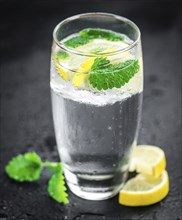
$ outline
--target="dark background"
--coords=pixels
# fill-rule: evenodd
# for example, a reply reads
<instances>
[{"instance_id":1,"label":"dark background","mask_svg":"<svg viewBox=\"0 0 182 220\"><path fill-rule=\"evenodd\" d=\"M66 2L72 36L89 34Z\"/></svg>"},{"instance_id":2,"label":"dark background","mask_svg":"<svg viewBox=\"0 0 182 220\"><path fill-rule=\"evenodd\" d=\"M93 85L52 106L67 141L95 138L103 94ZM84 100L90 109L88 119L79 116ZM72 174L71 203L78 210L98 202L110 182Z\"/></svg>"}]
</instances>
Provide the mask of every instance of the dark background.
<instances>
[{"instance_id":1,"label":"dark background","mask_svg":"<svg viewBox=\"0 0 182 220\"><path fill-rule=\"evenodd\" d=\"M67 220L79 220L83 219L94 220L139 220L182 220L181 210L182 206L182 162L181 157L182 153L181 128L181 103L182 45L180 1L157 1L127 0L123 1L115 0L70 0L58 1L34 0L30 1L22 0L1 0L0 26L1 34L1 50L0 54L1 64L0 68L1 76L1 110L0 115L1 119L0 166L0 220ZM152 144L160 146L164 149L167 159L167 168L170 178L170 192L167 198L157 204L148 207L132 208L119 205L116 197L106 201L90 201L79 199L68 190L70 203L67 207L57 203L48 197L46 190L48 175L45 171L40 181L33 183L17 183L9 179L4 172L4 167L13 155L30 151L37 151L44 160L59 161L54 135L51 111L49 84L49 67L53 28L59 21L74 14L97 11L114 13L127 17L134 21L141 28L144 58L145 86L142 120L139 138L139 144Z\"/></svg>"}]
</instances>

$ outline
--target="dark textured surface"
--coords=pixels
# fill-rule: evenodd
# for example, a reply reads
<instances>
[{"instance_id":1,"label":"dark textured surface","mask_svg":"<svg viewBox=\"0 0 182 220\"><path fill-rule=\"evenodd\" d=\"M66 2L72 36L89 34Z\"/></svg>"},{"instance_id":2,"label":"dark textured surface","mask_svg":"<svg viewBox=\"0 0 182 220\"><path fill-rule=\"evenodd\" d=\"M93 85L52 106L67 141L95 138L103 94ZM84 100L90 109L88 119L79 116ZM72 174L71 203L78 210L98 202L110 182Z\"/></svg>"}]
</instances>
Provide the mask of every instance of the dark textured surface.
<instances>
[{"instance_id":1,"label":"dark textured surface","mask_svg":"<svg viewBox=\"0 0 182 220\"><path fill-rule=\"evenodd\" d=\"M49 1L38 0L34 1L25 1L6 0L0 1L1 5L1 60L1 124L0 163L1 167L0 178L0 220L55 220L70 219L81 220L85 219L92 220L130 220L182 220L182 215L180 210L182 207L182 180L181 119L181 78L182 70L181 66L182 56L180 25L180 7L178 1L88 1L81 0ZM53 28L60 20L71 15L89 11L104 11L119 14L130 18L138 24L142 32L145 74L145 84L142 120L139 138L139 143L160 145L164 150L167 158L167 168L170 178L170 192L167 198L158 204L141 208L133 208L121 206L117 203L118 197L105 201L88 201L80 199L69 192L70 205L64 206L57 203L47 196L46 187L48 176L45 171L40 181L33 183L17 183L9 179L4 172L4 167L10 158L17 154L36 150L42 158L57 161L58 155L55 143L51 111L49 84L49 63Z\"/></svg>"}]
</instances>

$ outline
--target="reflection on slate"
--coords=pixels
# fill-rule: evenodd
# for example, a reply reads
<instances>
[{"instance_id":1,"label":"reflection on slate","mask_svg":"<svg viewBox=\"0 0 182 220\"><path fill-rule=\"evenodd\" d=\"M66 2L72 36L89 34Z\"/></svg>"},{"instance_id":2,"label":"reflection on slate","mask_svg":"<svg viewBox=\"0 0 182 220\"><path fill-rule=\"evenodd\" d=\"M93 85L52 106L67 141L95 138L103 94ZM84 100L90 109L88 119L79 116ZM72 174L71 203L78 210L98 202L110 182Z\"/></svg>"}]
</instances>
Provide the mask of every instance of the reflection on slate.
<instances>
[{"instance_id":1,"label":"reflection on slate","mask_svg":"<svg viewBox=\"0 0 182 220\"><path fill-rule=\"evenodd\" d=\"M181 190L182 179L181 148L181 135L180 131L181 115L180 95L181 67L181 43L180 26L181 14L178 0L170 1L128 1L110 0L86 1L82 0L44 1L3 0L1 4L1 28L1 101L1 124L0 161L1 167L0 178L1 182L0 193L0 219L7 220L63 220L80 220L84 219L91 220L119 220L138 219L145 220L182 219L180 207L182 201ZM164 150L167 157L167 167L170 177L170 192L167 198L154 206L133 208L119 205L117 196L105 201L89 201L78 198L69 191L70 204L64 206L53 201L46 193L46 186L48 179L47 173L43 173L42 179L34 183L17 183L11 180L5 175L4 167L11 157L20 153L35 150L44 159L55 161L59 159L55 142L51 110L49 84L49 63L52 40L52 30L59 21L69 16L90 11L100 11L109 12L125 16L136 22L141 30L144 56L145 84L142 120L138 143L160 145Z\"/></svg>"}]
</instances>

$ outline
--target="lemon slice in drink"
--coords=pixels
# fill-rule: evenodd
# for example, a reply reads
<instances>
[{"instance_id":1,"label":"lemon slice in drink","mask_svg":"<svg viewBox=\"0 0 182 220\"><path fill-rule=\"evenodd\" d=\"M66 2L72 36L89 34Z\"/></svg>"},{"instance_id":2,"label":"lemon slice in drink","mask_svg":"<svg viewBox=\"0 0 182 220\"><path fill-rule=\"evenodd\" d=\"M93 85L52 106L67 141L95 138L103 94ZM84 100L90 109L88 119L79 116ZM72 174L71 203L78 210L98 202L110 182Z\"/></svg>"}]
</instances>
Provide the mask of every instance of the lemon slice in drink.
<instances>
[{"instance_id":1,"label":"lemon slice in drink","mask_svg":"<svg viewBox=\"0 0 182 220\"><path fill-rule=\"evenodd\" d=\"M86 60L86 61L82 63L78 69L77 73L73 76L72 83L75 86L79 88L81 88L84 84L84 83L88 77L88 74L87 74L91 68L94 62L95 58L96 57L91 57L87 59Z\"/></svg>"},{"instance_id":2,"label":"lemon slice in drink","mask_svg":"<svg viewBox=\"0 0 182 220\"><path fill-rule=\"evenodd\" d=\"M55 66L55 68L59 75L66 81L70 78L69 77L66 71L63 71L65 70L61 67L60 66L58 63L57 58L56 56L58 55L55 55L52 57L53 61L53 62Z\"/></svg>"},{"instance_id":3,"label":"lemon slice in drink","mask_svg":"<svg viewBox=\"0 0 182 220\"><path fill-rule=\"evenodd\" d=\"M166 197L169 191L169 180L167 171L164 170L161 175L160 177L156 178L147 175L139 174L135 177L126 182L124 188L120 191L119 196L119 203L123 205L130 206L145 206L150 205L156 203L160 201Z\"/></svg>"},{"instance_id":4,"label":"lemon slice in drink","mask_svg":"<svg viewBox=\"0 0 182 220\"><path fill-rule=\"evenodd\" d=\"M69 77L66 71L62 70L64 69L62 68L56 63L55 62L55 67L60 76L66 81L70 78Z\"/></svg>"},{"instance_id":5,"label":"lemon slice in drink","mask_svg":"<svg viewBox=\"0 0 182 220\"><path fill-rule=\"evenodd\" d=\"M130 166L129 171L131 172L135 170L140 173L150 175L157 178L157 176L158 178L165 169L166 165L166 159L163 150L156 146L146 145L141 145L134 147L132 153Z\"/></svg>"}]
</instances>

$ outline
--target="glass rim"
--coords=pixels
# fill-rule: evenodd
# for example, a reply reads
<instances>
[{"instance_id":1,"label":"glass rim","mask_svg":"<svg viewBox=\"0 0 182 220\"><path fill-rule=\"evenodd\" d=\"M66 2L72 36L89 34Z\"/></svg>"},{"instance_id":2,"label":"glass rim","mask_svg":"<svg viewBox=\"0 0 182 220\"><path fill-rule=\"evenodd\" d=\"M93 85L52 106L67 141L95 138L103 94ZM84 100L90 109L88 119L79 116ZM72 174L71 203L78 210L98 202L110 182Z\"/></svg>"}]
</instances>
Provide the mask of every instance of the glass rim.
<instances>
[{"instance_id":1,"label":"glass rim","mask_svg":"<svg viewBox=\"0 0 182 220\"><path fill-rule=\"evenodd\" d=\"M53 39L56 44L62 49L70 53L82 56L97 57L105 55L110 56L122 53L127 51L131 49L140 41L141 35L140 29L138 27L134 22L129 19L122 16L110 13L98 12L91 12L89 13L84 13L75 15L67 18L63 20L57 24L53 31ZM63 25L73 20L77 19L81 17L94 16L99 16L97 15L112 17L116 19L124 22L127 23L133 27L136 31L138 35L137 39L130 44L126 47L112 52L108 52L97 54L95 54L87 52L79 51L68 47L63 43L57 40L56 34L59 28Z\"/></svg>"}]
</instances>

